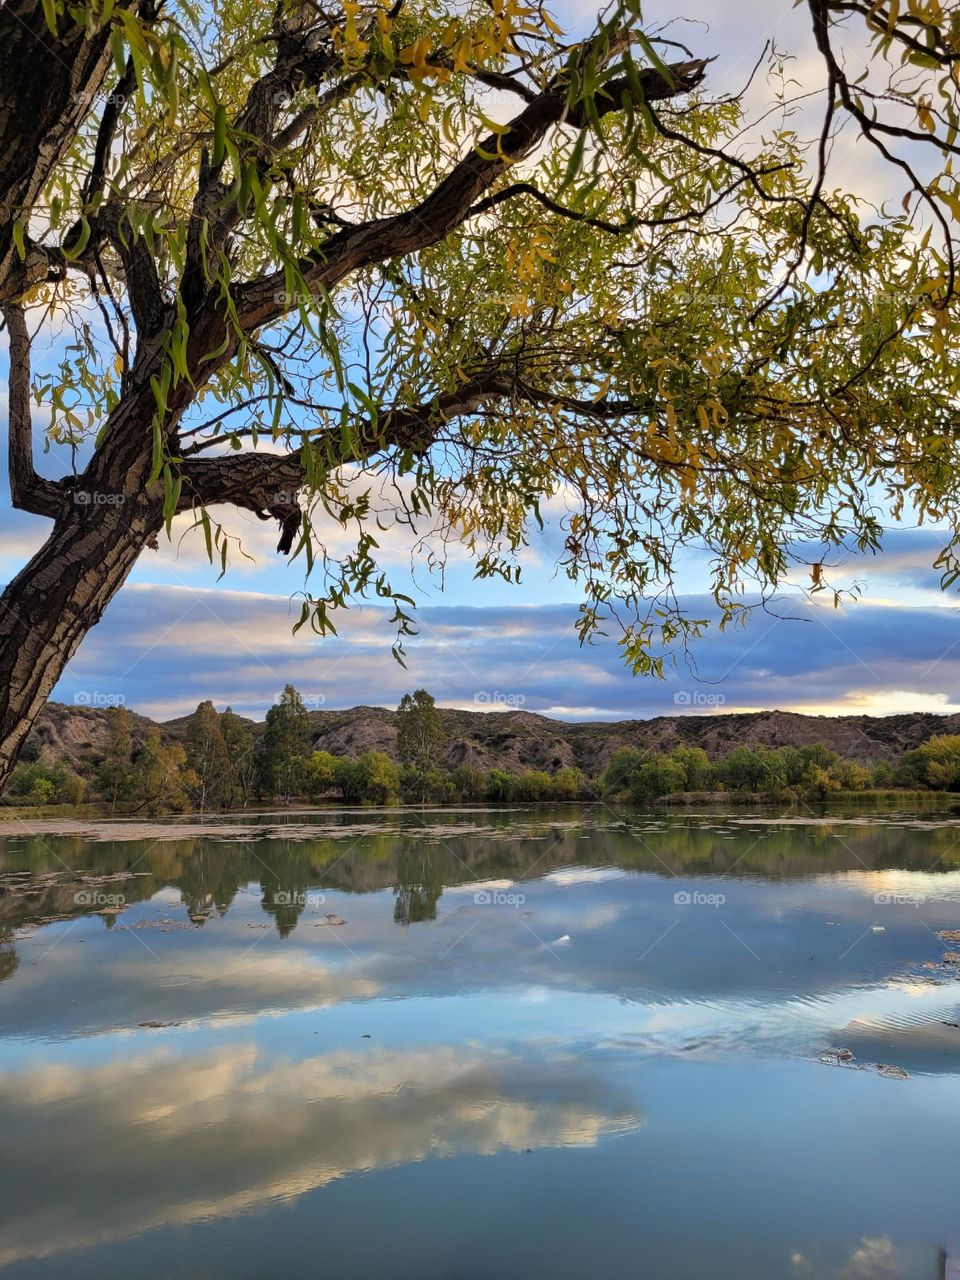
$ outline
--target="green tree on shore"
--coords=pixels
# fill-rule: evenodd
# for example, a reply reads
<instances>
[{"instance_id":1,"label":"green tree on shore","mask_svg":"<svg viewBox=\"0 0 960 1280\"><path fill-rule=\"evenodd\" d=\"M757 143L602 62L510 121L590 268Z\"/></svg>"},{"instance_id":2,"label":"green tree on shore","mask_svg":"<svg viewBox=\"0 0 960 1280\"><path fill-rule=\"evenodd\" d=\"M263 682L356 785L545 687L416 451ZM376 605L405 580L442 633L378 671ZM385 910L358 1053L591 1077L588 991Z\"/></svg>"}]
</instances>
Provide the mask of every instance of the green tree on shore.
<instances>
[{"instance_id":1,"label":"green tree on shore","mask_svg":"<svg viewBox=\"0 0 960 1280\"><path fill-rule=\"evenodd\" d=\"M397 734L397 753L401 764L426 772L440 762L446 737L434 697L422 688L411 694L404 694L395 714Z\"/></svg>"},{"instance_id":2,"label":"green tree on shore","mask_svg":"<svg viewBox=\"0 0 960 1280\"><path fill-rule=\"evenodd\" d=\"M256 762L253 733L229 705L220 716L220 726L227 757L227 773L225 785L225 803L231 806L238 805L244 809L253 795L256 782Z\"/></svg>"},{"instance_id":3,"label":"green tree on shore","mask_svg":"<svg viewBox=\"0 0 960 1280\"><path fill-rule=\"evenodd\" d=\"M259 788L267 796L279 796L286 802L301 792L305 763L310 751L310 734L309 717L301 695L292 684L287 684L278 702L268 710L259 758Z\"/></svg>"},{"instance_id":4,"label":"green tree on shore","mask_svg":"<svg viewBox=\"0 0 960 1280\"><path fill-rule=\"evenodd\" d=\"M440 780L435 776L442 758L446 735L433 696L423 689L418 689L412 694L404 694L395 714L397 754L401 763L408 771L405 788L411 797L422 802L427 800L432 790L436 790Z\"/></svg>"},{"instance_id":5,"label":"green tree on shore","mask_svg":"<svg viewBox=\"0 0 960 1280\"><path fill-rule=\"evenodd\" d=\"M184 811L190 807L190 794L196 790L196 775L188 767L186 750L178 743L163 744L158 730L151 730L144 740L133 766L133 795L137 809L145 809L151 815Z\"/></svg>"},{"instance_id":6,"label":"green tree on shore","mask_svg":"<svg viewBox=\"0 0 960 1280\"><path fill-rule=\"evenodd\" d=\"M377 751L367 751L352 759L338 759L335 768L336 782L346 800L353 803L367 802L378 804L394 803L399 797L402 774L401 768L384 753Z\"/></svg>"},{"instance_id":7,"label":"green tree on shore","mask_svg":"<svg viewBox=\"0 0 960 1280\"><path fill-rule=\"evenodd\" d=\"M191 719L186 742L187 761L196 778L195 786L198 810L203 813L208 805L222 802L228 781L229 759L219 716L210 700L205 700L199 704Z\"/></svg>"},{"instance_id":8,"label":"green tree on shore","mask_svg":"<svg viewBox=\"0 0 960 1280\"><path fill-rule=\"evenodd\" d=\"M125 707L112 707L107 710L108 734L108 746L96 774L97 789L109 801L112 815L116 813L118 802L128 799L132 793L133 777L131 759L133 745L132 718Z\"/></svg>"},{"instance_id":9,"label":"green tree on shore","mask_svg":"<svg viewBox=\"0 0 960 1280\"><path fill-rule=\"evenodd\" d=\"M336 775L337 757L326 751L313 751L305 762L303 777L304 792L312 799L317 799L323 796L336 782Z\"/></svg>"},{"instance_id":10,"label":"green tree on shore","mask_svg":"<svg viewBox=\"0 0 960 1280\"><path fill-rule=\"evenodd\" d=\"M913 785L919 783L936 790L957 790L960 786L960 735L936 735L916 749L904 754L899 772L904 781Z\"/></svg>"}]
</instances>

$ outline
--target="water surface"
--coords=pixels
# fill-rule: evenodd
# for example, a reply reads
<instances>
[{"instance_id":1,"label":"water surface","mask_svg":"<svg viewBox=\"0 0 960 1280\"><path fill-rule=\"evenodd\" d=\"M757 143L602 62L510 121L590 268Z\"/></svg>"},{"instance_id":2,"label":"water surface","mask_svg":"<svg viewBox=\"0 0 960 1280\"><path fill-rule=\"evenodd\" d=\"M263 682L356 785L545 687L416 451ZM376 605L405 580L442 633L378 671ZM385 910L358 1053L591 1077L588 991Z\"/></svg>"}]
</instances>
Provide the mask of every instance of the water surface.
<instances>
[{"instance_id":1,"label":"water surface","mask_svg":"<svg viewBox=\"0 0 960 1280\"><path fill-rule=\"evenodd\" d=\"M940 1249L960 1250L960 966L943 959L960 947L939 934L960 928L960 820L948 813L648 815L599 805L558 809L294 813L153 823L3 825L0 852L0 1276L203 1277L321 1274L370 1277L678 1277L683 1280L934 1279Z\"/></svg>"}]
</instances>

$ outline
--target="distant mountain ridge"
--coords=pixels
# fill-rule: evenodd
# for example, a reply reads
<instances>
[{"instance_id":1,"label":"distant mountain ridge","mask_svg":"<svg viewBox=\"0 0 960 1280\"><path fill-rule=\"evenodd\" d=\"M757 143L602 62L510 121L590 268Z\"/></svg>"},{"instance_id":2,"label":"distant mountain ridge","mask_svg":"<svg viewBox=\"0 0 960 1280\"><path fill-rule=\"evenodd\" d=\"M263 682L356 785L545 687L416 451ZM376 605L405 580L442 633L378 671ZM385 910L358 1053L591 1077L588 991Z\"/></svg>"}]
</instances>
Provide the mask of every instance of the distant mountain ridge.
<instances>
[{"instance_id":1,"label":"distant mountain ridge","mask_svg":"<svg viewBox=\"0 0 960 1280\"><path fill-rule=\"evenodd\" d=\"M821 743L846 758L869 763L893 759L937 734L960 734L960 714L907 713L888 716L814 716L773 710L753 713L673 716L611 722L565 722L527 711L480 712L440 709L447 736L446 762L518 772L526 768L552 771L570 764L593 776L601 772L614 752L622 746L666 750L682 745L702 747L712 759L725 755L737 745L798 746ZM46 706L26 743L25 758L62 761L81 774L90 773L107 747L108 712L98 708L51 703ZM396 758L396 736L392 710L362 706L346 710L325 710L309 712L315 747L345 757L376 749ZM132 712L135 740L156 726L165 741L184 740L190 717L158 722ZM263 731L263 722L246 721L256 735Z\"/></svg>"}]
</instances>

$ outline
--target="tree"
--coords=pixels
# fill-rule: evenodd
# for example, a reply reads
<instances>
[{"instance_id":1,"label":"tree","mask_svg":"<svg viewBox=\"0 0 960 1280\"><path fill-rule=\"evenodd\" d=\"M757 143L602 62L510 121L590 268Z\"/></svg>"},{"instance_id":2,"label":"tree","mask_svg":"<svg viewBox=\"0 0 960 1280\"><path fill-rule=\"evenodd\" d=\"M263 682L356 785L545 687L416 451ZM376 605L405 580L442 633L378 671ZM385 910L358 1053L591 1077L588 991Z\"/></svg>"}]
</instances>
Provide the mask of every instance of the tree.
<instances>
[{"instance_id":1,"label":"tree","mask_svg":"<svg viewBox=\"0 0 960 1280\"><path fill-rule=\"evenodd\" d=\"M26 794L29 801L38 806L48 805L54 800L56 788L54 782L48 777L35 774L29 790Z\"/></svg>"},{"instance_id":2,"label":"tree","mask_svg":"<svg viewBox=\"0 0 960 1280\"><path fill-rule=\"evenodd\" d=\"M810 744L800 748L800 756L806 764L811 764L824 769L829 769L838 763L840 758L837 752L833 751L821 744ZM784 748L779 748L782 757Z\"/></svg>"},{"instance_id":3,"label":"tree","mask_svg":"<svg viewBox=\"0 0 960 1280\"><path fill-rule=\"evenodd\" d=\"M546 499L564 494L563 570L582 585L581 638L622 616L624 658L635 672L659 672L667 650L703 630L673 600L675 551L695 537L713 553L713 596L722 621L742 619L752 606L743 584L774 592L806 544L875 546L881 535L878 492L896 509L948 512L958 499L953 371L956 349L952 255L913 236L909 216L868 213L826 179L832 127L842 113L883 146L890 98L848 87L831 43L835 25L860 14L866 40L941 74L934 88L896 90L917 113L917 133L954 158L954 28L936 4L899 6L808 0L829 87L819 165L804 169L805 141L787 127L751 135L737 100L708 97L708 55L674 60L676 46L644 30L635 3L615 3L586 38L571 41L546 9L515 4L381 4L196 6L147 0L10 0L0 10L0 291L9 344L9 467L13 505L51 520L48 540L0 596L0 784L61 671L147 547L181 514L225 567L232 543L217 504L239 506L280 524L279 551L322 561L325 585L305 594L299 622L327 632L331 610L366 594L393 603L399 645L413 627L409 606L376 559L381 524L413 524L438 550L461 541L482 576L517 577L517 556ZM61 480L40 478L33 465L32 399L50 414L45 440L71 462ZM950 244L955 183L945 164L936 183L912 185ZM31 373L31 349L66 322L75 336L58 367ZM335 557L324 529L356 528L356 546ZM370 499L385 477L396 485L392 516ZM891 196L913 174L893 157ZM827 588L822 555L810 568L812 591ZM492 122L483 109L490 89L507 105Z\"/></svg>"},{"instance_id":4,"label":"tree","mask_svg":"<svg viewBox=\"0 0 960 1280\"><path fill-rule=\"evenodd\" d=\"M224 788L224 799L226 804L237 804L245 808L253 792L256 781L256 762L253 733L231 708L227 707L220 717L220 726L227 757L227 773Z\"/></svg>"},{"instance_id":5,"label":"tree","mask_svg":"<svg viewBox=\"0 0 960 1280\"><path fill-rule=\"evenodd\" d=\"M124 707L112 707L106 711L109 736L107 750L97 770L96 778L99 791L111 804L111 813L115 814L118 802L130 797L133 781L133 774L131 757L133 744L132 731L132 718Z\"/></svg>"},{"instance_id":6,"label":"tree","mask_svg":"<svg viewBox=\"0 0 960 1280\"><path fill-rule=\"evenodd\" d=\"M840 788L840 783L833 773L816 764L810 763L805 772L803 780L803 793L809 798L821 801L825 800L830 793Z\"/></svg>"},{"instance_id":7,"label":"tree","mask_svg":"<svg viewBox=\"0 0 960 1280\"><path fill-rule=\"evenodd\" d=\"M879 789L888 789L897 785L897 769L890 761L880 761L874 767L872 773L872 785Z\"/></svg>"},{"instance_id":8,"label":"tree","mask_svg":"<svg viewBox=\"0 0 960 1280\"><path fill-rule=\"evenodd\" d=\"M461 801L480 799L484 799L487 777L483 770L474 765L464 763L454 767L450 775L451 798Z\"/></svg>"},{"instance_id":9,"label":"tree","mask_svg":"<svg viewBox=\"0 0 960 1280\"><path fill-rule=\"evenodd\" d=\"M434 767L424 770L411 767L402 768L400 794L405 801L421 804L438 804L450 802L458 793L450 773L443 767Z\"/></svg>"},{"instance_id":10,"label":"tree","mask_svg":"<svg viewBox=\"0 0 960 1280\"><path fill-rule=\"evenodd\" d=\"M838 789L846 791L862 791L869 788L873 779L873 771L866 765L856 760L838 760L828 768L829 775L836 781Z\"/></svg>"},{"instance_id":11,"label":"tree","mask_svg":"<svg viewBox=\"0 0 960 1280\"><path fill-rule=\"evenodd\" d=\"M370 802L377 804L388 804L396 801L400 793L401 781L401 768L384 753L376 751L366 751L354 759L337 758L334 770L335 780L346 800L352 803Z\"/></svg>"},{"instance_id":12,"label":"tree","mask_svg":"<svg viewBox=\"0 0 960 1280\"><path fill-rule=\"evenodd\" d=\"M550 797L552 789L552 780L549 774L544 771L526 769L513 777L510 792L510 799L526 802L536 802Z\"/></svg>"},{"instance_id":13,"label":"tree","mask_svg":"<svg viewBox=\"0 0 960 1280\"><path fill-rule=\"evenodd\" d=\"M287 802L303 785L304 768L310 749L309 717L301 696L294 686L287 684L279 701L267 711L259 759L259 781L262 789L267 795L280 796Z\"/></svg>"},{"instance_id":14,"label":"tree","mask_svg":"<svg viewBox=\"0 0 960 1280\"><path fill-rule=\"evenodd\" d=\"M727 787L733 790L765 791L774 792L784 789L787 782L787 767L777 750L758 745L737 747L718 765L718 775Z\"/></svg>"},{"instance_id":15,"label":"tree","mask_svg":"<svg viewBox=\"0 0 960 1280\"><path fill-rule=\"evenodd\" d=\"M37 805L59 804L76 805L84 799L87 787L85 780L59 762L51 764L39 760L31 763L21 763L12 775L9 788L11 796L22 797L29 803Z\"/></svg>"},{"instance_id":16,"label":"tree","mask_svg":"<svg viewBox=\"0 0 960 1280\"><path fill-rule=\"evenodd\" d=\"M681 789L691 791L708 790L713 784L714 772L706 752L700 748L684 746L678 746L669 753L669 759L683 770L684 780Z\"/></svg>"},{"instance_id":17,"label":"tree","mask_svg":"<svg viewBox=\"0 0 960 1280\"><path fill-rule=\"evenodd\" d=\"M306 760L303 774L305 791L310 797L315 799L324 795L335 783L337 758L328 752L323 750L313 752Z\"/></svg>"},{"instance_id":18,"label":"tree","mask_svg":"<svg viewBox=\"0 0 960 1280\"><path fill-rule=\"evenodd\" d=\"M196 797L199 810L202 814L209 802L218 803L222 801L228 777L229 759L219 716L210 700L205 700L199 704L190 721L186 742L187 761L196 777Z\"/></svg>"},{"instance_id":19,"label":"tree","mask_svg":"<svg viewBox=\"0 0 960 1280\"><path fill-rule=\"evenodd\" d=\"M960 735L934 735L914 751L905 753L901 767L916 780L936 790L960 790Z\"/></svg>"},{"instance_id":20,"label":"tree","mask_svg":"<svg viewBox=\"0 0 960 1280\"><path fill-rule=\"evenodd\" d=\"M401 775L400 767L383 752L370 751L361 754L356 763L362 771L363 781L363 798L377 804L388 804L396 801L400 791Z\"/></svg>"},{"instance_id":21,"label":"tree","mask_svg":"<svg viewBox=\"0 0 960 1280\"><path fill-rule=\"evenodd\" d=\"M684 790L686 783L686 770L681 763L667 756L660 756L642 765L631 777L628 790L628 798L635 803L642 803Z\"/></svg>"},{"instance_id":22,"label":"tree","mask_svg":"<svg viewBox=\"0 0 960 1280\"><path fill-rule=\"evenodd\" d=\"M439 713L436 708L434 698L425 690L419 689L413 695L404 694L395 714L397 755L409 772L406 789L412 798L425 802L432 791L436 791L441 780L437 777L437 767L442 757L445 735Z\"/></svg>"},{"instance_id":23,"label":"tree","mask_svg":"<svg viewBox=\"0 0 960 1280\"><path fill-rule=\"evenodd\" d=\"M586 777L580 769L570 766L563 766L552 775L551 782L551 795L558 800L575 800L585 798L590 794L590 786Z\"/></svg>"},{"instance_id":24,"label":"tree","mask_svg":"<svg viewBox=\"0 0 960 1280\"><path fill-rule=\"evenodd\" d=\"M515 780L514 776L503 770L495 768L490 770L487 776L485 794L484 798L490 801L502 803L508 801L513 798L513 793Z\"/></svg>"},{"instance_id":25,"label":"tree","mask_svg":"<svg viewBox=\"0 0 960 1280\"><path fill-rule=\"evenodd\" d=\"M397 733L397 753L402 764L425 771L436 765L441 758L445 737L440 716L433 697L425 690L419 689L413 695L404 694L395 714L395 721Z\"/></svg>"},{"instance_id":26,"label":"tree","mask_svg":"<svg viewBox=\"0 0 960 1280\"><path fill-rule=\"evenodd\" d=\"M145 808L150 815L183 811L189 807L189 793L197 788L197 777L187 766L187 752L179 743L162 744L158 729L149 730L134 763L133 776L133 797L139 809Z\"/></svg>"},{"instance_id":27,"label":"tree","mask_svg":"<svg viewBox=\"0 0 960 1280\"><path fill-rule=\"evenodd\" d=\"M650 758L649 752L636 748L625 746L616 750L610 758L602 776L602 783L604 794L613 797L626 791L632 777Z\"/></svg>"}]
</instances>

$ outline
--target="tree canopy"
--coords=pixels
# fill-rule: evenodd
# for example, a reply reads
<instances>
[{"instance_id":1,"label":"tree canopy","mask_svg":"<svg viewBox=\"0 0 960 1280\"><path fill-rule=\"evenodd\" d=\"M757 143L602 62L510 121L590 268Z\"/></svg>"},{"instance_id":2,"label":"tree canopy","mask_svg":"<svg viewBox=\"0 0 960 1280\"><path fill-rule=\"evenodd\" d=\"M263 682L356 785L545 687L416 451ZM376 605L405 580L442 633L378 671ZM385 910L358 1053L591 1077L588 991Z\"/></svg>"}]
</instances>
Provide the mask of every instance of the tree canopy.
<instances>
[{"instance_id":1,"label":"tree canopy","mask_svg":"<svg viewBox=\"0 0 960 1280\"><path fill-rule=\"evenodd\" d=\"M401 763L420 771L426 771L438 764L443 750L445 735L434 697L422 688L411 694L404 694L398 706L395 718L397 734L397 753Z\"/></svg>"},{"instance_id":2,"label":"tree canopy","mask_svg":"<svg viewBox=\"0 0 960 1280\"><path fill-rule=\"evenodd\" d=\"M825 75L818 125L805 137L787 62L774 52L753 73L767 100L751 115L746 96L711 93L709 32L690 50L645 19L636 0L615 0L585 38L570 37L546 5L504 0L428 5L423 0L196 4L147 0L10 0L0 14L0 292L10 349L9 454L13 504L52 519L49 539L0 600L0 776L7 770L63 667L148 546L182 513L223 568L238 550L226 505L279 522L279 551L302 559L308 575L299 624L328 631L334 610L362 596L392 603L398 645L414 628L412 605L377 561L383 528L409 526L437 566L451 541L467 548L479 576L517 580L523 545L548 514L562 524L561 566L580 594L583 639L614 620L633 671L659 672L664 651L703 629L676 601L677 550L695 543L708 551L720 625L743 619L804 563L812 590L829 590L829 549L878 546L885 519L907 513L948 522L957 537L955 243L960 18L937 0L806 0ZM890 201L879 210L840 186L830 162L834 136L844 122L886 161ZM38 477L32 456L34 403L50 415L44 438L73 461L60 480ZM31 353L66 327L55 361L31 370ZM940 562L947 582L960 575L950 536Z\"/></svg>"}]
</instances>

